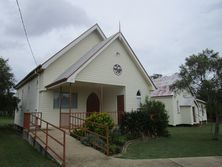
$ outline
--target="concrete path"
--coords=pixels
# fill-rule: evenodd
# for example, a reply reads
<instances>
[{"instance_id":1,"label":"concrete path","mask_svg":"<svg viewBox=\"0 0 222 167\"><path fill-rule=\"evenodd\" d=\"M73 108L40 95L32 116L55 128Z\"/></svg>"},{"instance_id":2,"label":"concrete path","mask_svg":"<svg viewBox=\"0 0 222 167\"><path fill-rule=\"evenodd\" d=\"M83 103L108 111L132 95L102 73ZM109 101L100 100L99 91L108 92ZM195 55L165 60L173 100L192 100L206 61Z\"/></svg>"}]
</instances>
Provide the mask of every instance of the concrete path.
<instances>
[{"instance_id":1,"label":"concrete path","mask_svg":"<svg viewBox=\"0 0 222 167\"><path fill-rule=\"evenodd\" d=\"M158 159L149 159L141 160L121 159L112 157L108 157L103 154L100 152L90 147L87 147L81 144L79 141L68 135L66 135L66 166L69 167L222 167L222 157L200 157L184 158L180 158ZM54 148L59 152L62 154L62 150L61 147L56 146L56 144L51 141L51 142L50 146ZM57 135L57 139L62 139L62 136L58 134L54 131L49 132L54 136ZM44 138L44 135L41 136Z\"/></svg>"}]
</instances>

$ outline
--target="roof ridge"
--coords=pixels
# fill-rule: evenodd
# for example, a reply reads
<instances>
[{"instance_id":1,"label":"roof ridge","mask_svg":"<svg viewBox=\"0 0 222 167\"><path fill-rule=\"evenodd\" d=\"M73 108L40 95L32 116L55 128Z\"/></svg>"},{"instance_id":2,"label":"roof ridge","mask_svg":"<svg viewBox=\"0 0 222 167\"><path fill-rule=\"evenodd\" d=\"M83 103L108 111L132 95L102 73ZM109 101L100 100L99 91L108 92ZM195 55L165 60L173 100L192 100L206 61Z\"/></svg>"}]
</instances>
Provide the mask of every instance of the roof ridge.
<instances>
[{"instance_id":1,"label":"roof ridge","mask_svg":"<svg viewBox=\"0 0 222 167\"><path fill-rule=\"evenodd\" d=\"M30 76L34 75L35 71L40 68L40 71L42 71L46 68L47 68L47 66L46 63L50 61L52 59L59 54L63 55L65 53L60 53L69 47L75 42L77 42L74 46L80 41L76 41L79 40L81 41L82 39L79 39L82 37L83 39L85 38L90 34L91 34L90 30L91 31L97 30L103 39L103 40L107 39L107 38L102 30L98 24L98 23L95 24L85 31L83 33L73 40L68 44L61 49L57 52L54 54L49 58L47 60L40 64L30 72L18 82L15 86L16 90L17 89L23 85L30 80L30 79L29 75ZM88 32L89 34L84 37L85 33L86 35ZM56 57L55 61L57 59ZM46 67L44 67L45 65Z\"/></svg>"},{"instance_id":2,"label":"roof ridge","mask_svg":"<svg viewBox=\"0 0 222 167\"><path fill-rule=\"evenodd\" d=\"M56 83L60 81L64 81L66 80L72 75L83 65L87 62L100 50L104 47L105 47L106 44L118 35L119 35L119 31L118 33L116 33L112 35L108 38L107 38L96 45L86 53L82 56L75 62L70 66L61 74L50 84L45 87L51 87L49 86L54 85L54 83Z\"/></svg>"},{"instance_id":3,"label":"roof ridge","mask_svg":"<svg viewBox=\"0 0 222 167\"><path fill-rule=\"evenodd\" d=\"M76 38L74 39L61 49L48 59L43 63L41 64L42 66L46 63L51 59L57 55L59 53L69 46L82 37L88 32L90 32L90 30L94 29L96 30L97 27L102 33L102 34L105 38L106 40L106 37L99 25L97 23L95 24L81 34ZM91 31L93 32L95 30ZM89 34L86 36L87 37Z\"/></svg>"}]
</instances>

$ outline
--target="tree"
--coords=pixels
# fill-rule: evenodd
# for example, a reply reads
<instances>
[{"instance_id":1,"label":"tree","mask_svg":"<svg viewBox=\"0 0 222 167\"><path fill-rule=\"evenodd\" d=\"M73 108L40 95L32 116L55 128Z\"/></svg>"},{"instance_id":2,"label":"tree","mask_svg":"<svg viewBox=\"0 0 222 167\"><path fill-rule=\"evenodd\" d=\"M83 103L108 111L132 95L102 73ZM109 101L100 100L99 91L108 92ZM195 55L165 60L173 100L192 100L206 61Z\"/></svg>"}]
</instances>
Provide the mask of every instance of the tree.
<instances>
[{"instance_id":1,"label":"tree","mask_svg":"<svg viewBox=\"0 0 222 167\"><path fill-rule=\"evenodd\" d=\"M162 76L162 74L154 74L150 77L153 79L161 78Z\"/></svg>"},{"instance_id":2,"label":"tree","mask_svg":"<svg viewBox=\"0 0 222 167\"><path fill-rule=\"evenodd\" d=\"M220 57L218 52L214 52L213 50L206 49L196 55L194 54L189 57L185 59L185 64L180 66L180 71L179 75L182 80L179 80L171 86L171 89L178 91L181 90L186 90L190 92L194 96L203 100L207 101L207 111L215 116L215 120L214 139L217 140L219 139L219 128L220 120L222 112L222 58Z\"/></svg>"},{"instance_id":3,"label":"tree","mask_svg":"<svg viewBox=\"0 0 222 167\"><path fill-rule=\"evenodd\" d=\"M19 101L17 97L15 97L13 90L15 80L14 77L13 72L12 74L11 69L8 64L8 60L4 60L4 59L0 57L0 113L5 114L3 115L8 115L12 116L13 113L16 108L17 110L17 105Z\"/></svg>"}]
</instances>

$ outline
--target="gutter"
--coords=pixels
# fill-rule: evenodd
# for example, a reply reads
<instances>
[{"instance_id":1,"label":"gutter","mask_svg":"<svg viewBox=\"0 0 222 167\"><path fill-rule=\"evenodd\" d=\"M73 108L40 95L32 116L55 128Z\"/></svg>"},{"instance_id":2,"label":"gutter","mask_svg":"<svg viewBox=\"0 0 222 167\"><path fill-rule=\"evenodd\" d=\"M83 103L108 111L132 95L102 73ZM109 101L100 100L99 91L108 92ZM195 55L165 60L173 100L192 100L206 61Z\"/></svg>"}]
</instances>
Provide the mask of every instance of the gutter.
<instances>
[{"instance_id":1,"label":"gutter","mask_svg":"<svg viewBox=\"0 0 222 167\"><path fill-rule=\"evenodd\" d=\"M16 89L18 89L24 85L29 81L36 77L37 76L43 71L45 70L43 68L42 70L42 65L40 65L38 66L28 74L18 83L13 87Z\"/></svg>"}]
</instances>

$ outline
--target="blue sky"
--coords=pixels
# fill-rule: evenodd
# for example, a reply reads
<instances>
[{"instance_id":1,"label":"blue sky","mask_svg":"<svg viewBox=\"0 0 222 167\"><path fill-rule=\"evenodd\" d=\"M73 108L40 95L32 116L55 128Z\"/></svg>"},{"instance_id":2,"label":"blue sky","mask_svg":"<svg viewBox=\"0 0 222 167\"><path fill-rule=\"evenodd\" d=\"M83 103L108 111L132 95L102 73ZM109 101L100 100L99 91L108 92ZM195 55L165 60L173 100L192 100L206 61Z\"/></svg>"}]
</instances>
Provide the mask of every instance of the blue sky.
<instances>
[{"instance_id":1,"label":"blue sky","mask_svg":"<svg viewBox=\"0 0 222 167\"><path fill-rule=\"evenodd\" d=\"M158 73L169 75L178 71L179 67L184 61L185 57L195 53L201 52L205 48L213 49L222 54L222 0L139 0L135 1L119 0L106 1L98 0L93 1L89 0L74 1L70 0L19 0L32 47L38 63L41 63L63 47L83 32L96 23L98 23L108 37L118 31L119 20L121 23L121 28L122 32L137 55L139 59L149 74ZM0 9L1 13L0 18L1 23L0 30L0 56L9 59L9 63L15 75L17 82L36 66L30 54L24 35L15 0L0 1Z\"/></svg>"}]
</instances>

